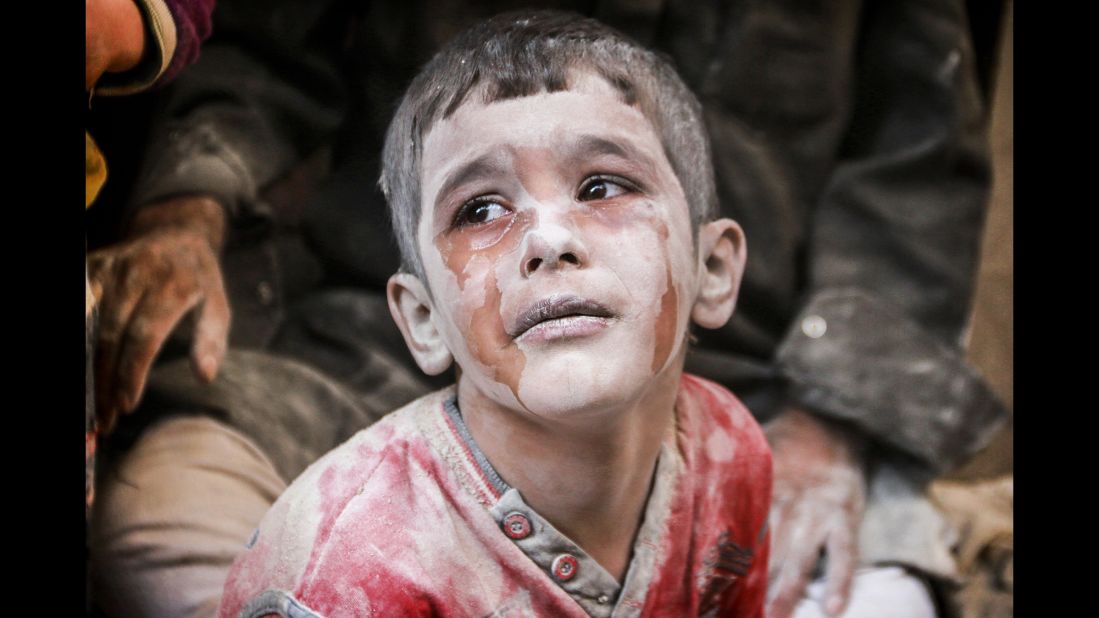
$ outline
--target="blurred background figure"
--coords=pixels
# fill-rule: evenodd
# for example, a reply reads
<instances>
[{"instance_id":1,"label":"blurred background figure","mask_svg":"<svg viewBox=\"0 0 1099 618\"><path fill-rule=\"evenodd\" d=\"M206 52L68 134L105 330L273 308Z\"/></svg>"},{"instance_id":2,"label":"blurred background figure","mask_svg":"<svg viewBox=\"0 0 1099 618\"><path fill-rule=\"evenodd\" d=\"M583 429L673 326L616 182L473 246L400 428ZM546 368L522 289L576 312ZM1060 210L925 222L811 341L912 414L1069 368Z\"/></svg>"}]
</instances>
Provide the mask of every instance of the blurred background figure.
<instances>
[{"instance_id":1,"label":"blurred background figure","mask_svg":"<svg viewBox=\"0 0 1099 618\"><path fill-rule=\"evenodd\" d=\"M197 58L200 44L209 34L214 0L86 0L86 90L90 108L95 95L117 96L136 93L171 81L182 68ZM90 280L86 280L86 509L90 509L93 499L94 458L97 428L94 411L93 370L96 295ZM86 209L96 200L107 179L107 162L90 133L86 132Z\"/></svg>"},{"instance_id":2,"label":"blurred background figure","mask_svg":"<svg viewBox=\"0 0 1099 618\"><path fill-rule=\"evenodd\" d=\"M769 616L935 615L958 610L958 524L929 501L928 482L970 460L1003 426L1006 408L964 354L990 187L987 96L1002 7L978 13L958 0L830 4L649 1L539 2L589 14L668 54L705 107L722 213L744 226L749 246L748 266L735 319L720 331L700 332L686 369L730 387L767 426L776 462ZM215 31L197 64L154 101L115 111L114 117L149 118L147 129L128 136L147 145L140 168L93 233L92 284L102 290L101 335L96 354L96 402L101 423L117 429L107 445L91 535L95 602L110 615L212 615L227 569L274 498L315 458L387 412L440 385L419 374L389 316L383 288L399 261L377 184L380 145L395 103L417 68L449 37L482 18L514 7L512 2L263 2L222 0L215 15Z\"/></svg>"},{"instance_id":3,"label":"blurred background figure","mask_svg":"<svg viewBox=\"0 0 1099 618\"><path fill-rule=\"evenodd\" d=\"M86 37L85 42L86 92L90 110L98 97L133 94L171 81L182 69L197 58L200 44L209 35L214 0L85 0ZM93 363L96 349L98 302L103 290L86 276L86 398L85 419L86 441L86 520L92 517L94 499L96 455L100 426L96 418ZM90 132L86 130L86 209L92 206L108 181L108 168L106 159ZM124 124L119 127L99 127L104 132L129 132L133 126ZM92 604L89 597L87 601L90 613Z\"/></svg>"}]
</instances>

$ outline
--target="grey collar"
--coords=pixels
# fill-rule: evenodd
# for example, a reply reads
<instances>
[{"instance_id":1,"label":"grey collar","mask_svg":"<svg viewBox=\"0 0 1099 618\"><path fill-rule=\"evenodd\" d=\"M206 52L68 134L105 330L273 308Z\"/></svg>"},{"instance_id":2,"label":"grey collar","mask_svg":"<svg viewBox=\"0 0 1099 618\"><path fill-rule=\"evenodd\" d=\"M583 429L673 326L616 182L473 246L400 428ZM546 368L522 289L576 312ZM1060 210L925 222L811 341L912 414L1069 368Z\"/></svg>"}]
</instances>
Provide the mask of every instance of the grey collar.
<instances>
[{"instance_id":1,"label":"grey collar","mask_svg":"<svg viewBox=\"0 0 1099 618\"><path fill-rule=\"evenodd\" d=\"M589 615L601 618L636 615L642 606L656 566L666 520L669 514L678 468L674 442L665 441L662 445L652 486L645 509L643 522L635 540L630 562L623 585L578 545L555 528L524 501L519 491L506 483L492 466L482 450L478 447L462 417L455 397L444 402L444 409L462 441L490 484L499 492L501 498L488 510L504 534L553 581L574 599Z\"/></svg>"}]
</instances>

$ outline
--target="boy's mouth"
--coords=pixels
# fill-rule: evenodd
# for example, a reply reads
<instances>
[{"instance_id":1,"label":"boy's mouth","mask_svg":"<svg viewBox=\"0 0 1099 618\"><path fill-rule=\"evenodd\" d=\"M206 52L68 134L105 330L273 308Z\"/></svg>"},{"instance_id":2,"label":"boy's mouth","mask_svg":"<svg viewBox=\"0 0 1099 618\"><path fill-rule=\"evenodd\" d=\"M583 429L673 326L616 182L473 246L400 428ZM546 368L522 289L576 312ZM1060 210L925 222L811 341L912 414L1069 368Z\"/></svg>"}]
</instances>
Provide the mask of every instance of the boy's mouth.
<instances>
[{"instance_id":1,"label":"boy's mouth","mask_svg":"<svg viewBox=\"0 0 1099 618\"><path fill-rule=\"evenodd\" d=\"M591 329L592 324L587 328L575 328L580 324L572 324L579 321L604 323L606 319L614 317L613 313L598 302L570 295L571 296L554 296L536 302L519 313L508 330L508 334L515 340L533 329L540 331L552 329L547 327L556 325L560 326L573 325L564 331L579 330L575 334L584 334ZM570 332L563 332L558 335L574 334ZM574 321L569 318L579 318ZM548 338L557 338L552 335Z\"/></svg>"}]
</instances>

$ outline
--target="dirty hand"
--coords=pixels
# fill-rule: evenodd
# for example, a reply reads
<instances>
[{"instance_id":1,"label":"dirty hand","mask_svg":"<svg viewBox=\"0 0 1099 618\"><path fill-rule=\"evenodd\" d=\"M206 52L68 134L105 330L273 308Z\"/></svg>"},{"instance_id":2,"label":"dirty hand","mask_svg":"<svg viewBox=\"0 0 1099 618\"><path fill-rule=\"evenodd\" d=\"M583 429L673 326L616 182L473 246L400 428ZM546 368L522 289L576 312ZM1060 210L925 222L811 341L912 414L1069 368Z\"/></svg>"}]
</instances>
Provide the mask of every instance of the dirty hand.
<instances>
[{"instance_id":1,"label":"dirty hand","mask_svg":"<svg viewBox=\"0 0 1099 618\"><path fill-rule=\"evenodd\" d=\"M796 408L790 408L765 427L772 448L774 465L773 499L770 517L772 541L769 578L767 615L772 618L789 618L804 594L822 549L827 553L825 609L829 616L838 616L846 607L856 564L858 531L864 508L866 491L862 459L862 438Z\"/></svg>"},{"instance_id":2,"label":"dirty hand","mask_svg":"<svg viewBox=\"0 0 1099 618\"><path fill-rule=\"evenodd\" d=\"M98 300L99 317L95 372L97 413L101 431L110 433L119 413L131 413L141 397L149 370L161 347L178 322L190 311L195 310L194 336L190 355L192 367L197 377L206 382L213 380L226 350L230 313L218 260L224 234L225 217L221 204L205 196L183 196L169 199L144 208L137 214L124 241L88 255L88 267L93 292Z\"/></svg>"}]
</instances>

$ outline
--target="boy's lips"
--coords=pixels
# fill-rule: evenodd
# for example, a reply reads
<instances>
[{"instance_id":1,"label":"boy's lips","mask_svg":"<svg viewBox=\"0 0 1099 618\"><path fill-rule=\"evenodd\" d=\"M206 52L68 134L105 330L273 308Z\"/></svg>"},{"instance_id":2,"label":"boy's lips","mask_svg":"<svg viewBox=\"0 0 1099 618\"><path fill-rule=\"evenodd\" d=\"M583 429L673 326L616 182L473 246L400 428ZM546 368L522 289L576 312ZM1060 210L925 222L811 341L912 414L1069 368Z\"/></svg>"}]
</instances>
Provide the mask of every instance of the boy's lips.
<instances>
[{"instance_id":1,"label":"boy's lips","mask_svg":"<svg viewBox=\"0 0 1099 618\"><path fill-rule=\"evenodd\" d=\"M519 312L507 332L514 339L518 339L533 329L540 331L562 331L552 333L548 332L544 333L550 339L562 336L588 334L588 331L599 330L605 325L606 319L615 317L613 312L601 304L595 301L571 295L548 297L536 302ZM556 328L546 328L552 325Z\"/></svg>"}]
</instances>

